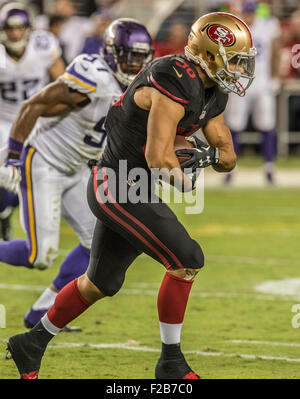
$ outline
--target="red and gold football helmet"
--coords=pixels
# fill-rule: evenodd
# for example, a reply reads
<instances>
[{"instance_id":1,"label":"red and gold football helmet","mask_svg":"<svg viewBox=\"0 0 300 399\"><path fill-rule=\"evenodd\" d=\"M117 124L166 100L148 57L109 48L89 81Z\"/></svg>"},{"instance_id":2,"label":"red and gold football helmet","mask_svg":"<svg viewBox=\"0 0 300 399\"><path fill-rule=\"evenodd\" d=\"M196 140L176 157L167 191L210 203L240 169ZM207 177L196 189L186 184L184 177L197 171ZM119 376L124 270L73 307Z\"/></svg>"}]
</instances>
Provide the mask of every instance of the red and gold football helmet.
<instances>
[{"instance_id":1,"label":"red and gold football helmet","mask_svg":"<svg viewBox=\"0 0 300 399\"><path fill-rule=\"evenodd\" d=\"M243 97L254 79L256 49L253 45L251 33L249 28L240 18L228 13L214 12L200 17L192 26L189 36L187 45L185 48L185 54L188 59L197 64L205 71L209 78L217 83L221 91L226 93L233 92Z\"/></svg>"}]
</instances>

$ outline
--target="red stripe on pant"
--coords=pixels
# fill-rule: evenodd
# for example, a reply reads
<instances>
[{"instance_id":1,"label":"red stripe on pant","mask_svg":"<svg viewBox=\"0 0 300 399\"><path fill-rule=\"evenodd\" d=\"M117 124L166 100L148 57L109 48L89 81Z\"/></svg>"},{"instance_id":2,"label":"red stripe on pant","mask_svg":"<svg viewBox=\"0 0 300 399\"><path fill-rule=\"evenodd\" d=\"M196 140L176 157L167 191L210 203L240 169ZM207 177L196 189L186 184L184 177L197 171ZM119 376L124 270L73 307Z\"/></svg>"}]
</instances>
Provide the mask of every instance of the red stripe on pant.
<instances>
[{"instance_id":1,"label":"red stripe on pant","mask_svg":"<svg viewBox=\"0 0 300 399\"><path fill-rule=\"evenodd\" d=\"M95 166L94 171L94 192L96 196L97 201L106 214L107 214L112 218L118 223L120 224L133 234L154 253L157 255L167 269L172 269L172 268L170 264L164 256L154 247L140 234L131 226L121 219L108 208L104 203L98 191L97 180L97 166Z\"/></svg>"},{"instance_id":2,"label":"red stripe on pant","mask_svg":"<svg viewBox=\"0 0 300 399\"><path fill-rule=\"evenodd\" d=\"M109 189L107 183L107 177L106 170L108 169L104 166L101 170L104 179L103 184L105 192L108 198L119 211L136 224L143 230L144 230L147 235L162 249L172 258L175 263L179 268L183 268L182 264L172 251L163 244L149 229L144 224L129 213L122 207L117 202L113 197L109 191Z\"/></svg>"}]
</instances>

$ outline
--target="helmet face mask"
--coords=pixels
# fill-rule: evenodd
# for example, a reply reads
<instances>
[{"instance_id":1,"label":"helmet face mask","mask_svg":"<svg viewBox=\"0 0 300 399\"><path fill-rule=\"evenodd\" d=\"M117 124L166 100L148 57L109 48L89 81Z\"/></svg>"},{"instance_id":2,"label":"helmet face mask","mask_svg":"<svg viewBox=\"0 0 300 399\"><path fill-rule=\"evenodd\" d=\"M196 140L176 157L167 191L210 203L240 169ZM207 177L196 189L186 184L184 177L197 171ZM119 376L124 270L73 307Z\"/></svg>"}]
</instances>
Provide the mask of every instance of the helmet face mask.
<instances>
[{"instance_id":1,"label":"helmet face mask","mask_svg":"<svg viewBox=\"0 0 300 399\"><path fill-rule=\"evenodd\" d=\"M192 27L188 43L185 49L185 55L192 61L200 66L211 80L218 84L220 90L225 93L232 92L240 96L244 96L254 79L255 61L256 49L253 47L251 34L249 28L243 21L231 14L223 13L212 13L199 18ZM208 53L212 55L213 61L209 60Z\"/></svg>"},{"instance_id":2,"label":"helmet face mask","mask_svg":"<svg viewBox=\"0 0 300 399\"><path fill-rule=\"evenodd\" d=\"M8 52L17 57L22 55L28 43L31 29L30 17L29 14L22 4L16 3L9 3L2 7L0 13L0 41L6 48Z\"/></svg>"},{"instance_id":3,"label":"helmet face mask","mask_svg":"<svg viewBox=\"0 0 300 399\"><path fill-rule=\"evenodd\" d=\"M252 47L248 53L236 53L228 58L225 56L224 58L225 68L219 69L216 73L216 77L221 91L227 93L234 92L240 96L244 96L246 94L246 90L250 87L255 77L254 70L255 72L255 60L256 50Z\"/></svg>"},{"instance_id":4,"label":"helmet face mask","mask_svg":"<svg viewBox=\"0 0 300 399\"><path fill-rule=\"evenodd\" d=\"M104 47L102 50L102 54L116 78L122 85L127 86L130 84L138 72L148 63L153 59L152 41L150 36L145 27L134 19L122 18L114 21L106 30L104 36Z\"/></svg>"}]
</instances>

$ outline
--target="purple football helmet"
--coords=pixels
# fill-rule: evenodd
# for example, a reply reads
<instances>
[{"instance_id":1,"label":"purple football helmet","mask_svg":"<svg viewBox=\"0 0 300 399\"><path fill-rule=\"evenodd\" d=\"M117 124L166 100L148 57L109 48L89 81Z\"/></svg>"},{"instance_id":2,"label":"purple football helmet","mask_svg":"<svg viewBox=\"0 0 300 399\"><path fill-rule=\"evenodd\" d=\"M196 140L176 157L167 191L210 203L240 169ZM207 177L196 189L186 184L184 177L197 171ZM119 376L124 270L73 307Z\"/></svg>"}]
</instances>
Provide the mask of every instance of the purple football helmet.
<instances>
[{"instance_id":1,"label":"purple football helmet","mask_svg":"<svg viewBox=\"0 0 300 399\"><path fill-rule=\"evenodd\" d=\"M31 25L30 17L29 13L26 9L22 4L15 2L11 2L13 3L8 3L2 6L0 10L0 42L6 47L8 51L17 56L23 53L29 40ZM9 32L16 28L24 31L15 33Z\"/></svg>"},{"instance_id":2,"label":"purple football helmet","mask_svg":"<svg viewBox=\"0 0 300 399\"><path fill-rule=\"evenodd\" d=\"M103 41L104 43L101 52L103 56L116 78L122 85L127 86L130 84L138 72L148 63L153 59L152 39L145 26L138 22L137 20L128 18L121 18L114 21L109 25L104 34Z\"/></svg>"}]
</instances>

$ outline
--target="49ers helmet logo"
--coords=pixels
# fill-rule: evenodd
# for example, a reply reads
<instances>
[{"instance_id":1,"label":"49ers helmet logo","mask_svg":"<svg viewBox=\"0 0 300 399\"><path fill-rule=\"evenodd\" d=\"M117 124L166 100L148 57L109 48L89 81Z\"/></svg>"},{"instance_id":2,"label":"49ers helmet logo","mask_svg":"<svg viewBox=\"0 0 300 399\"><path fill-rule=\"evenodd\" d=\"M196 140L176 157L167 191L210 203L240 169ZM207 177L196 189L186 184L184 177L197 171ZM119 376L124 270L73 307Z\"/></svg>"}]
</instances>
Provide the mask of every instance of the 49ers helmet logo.
<instances>
[{"instance_id":1,"label":"49ers helmet logo","mask_svg":"<svg viewBox=\"0 0 300 399\"><path fill-rule=\"evenodd\" d=\"M207 30L208 35L212 41L213 40L216 44L217 43L221 42L223 46L232 46L235 42L236 40L234 35L232 31L225 27L221 25L210 25Z\"/></svg>"}]
</instances>

